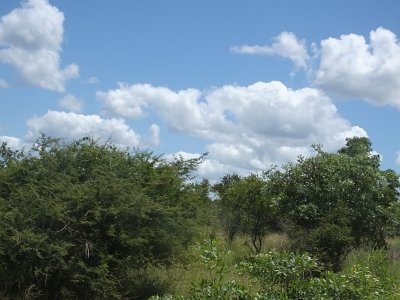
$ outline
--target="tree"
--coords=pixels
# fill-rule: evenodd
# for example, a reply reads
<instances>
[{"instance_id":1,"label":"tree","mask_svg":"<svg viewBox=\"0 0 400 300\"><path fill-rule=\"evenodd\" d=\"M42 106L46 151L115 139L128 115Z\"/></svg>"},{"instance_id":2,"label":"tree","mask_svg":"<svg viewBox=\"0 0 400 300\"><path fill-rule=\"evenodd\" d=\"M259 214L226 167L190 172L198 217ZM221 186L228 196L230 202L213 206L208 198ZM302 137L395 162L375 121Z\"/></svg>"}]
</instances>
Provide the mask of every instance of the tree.
<instances>
[{"instance_id":1,"label":"tree","mask_svg":"<svg viewBox=\"0 0 400 300\"><path fill-rule=\"evenodd\" d=\"M263 177L253 174L246 177L241 178L236 175L229 175L224 177L221 183L217 184L213 189L219 194L219 204L221 212L221 219L224 221L229 239L232 240L236 233L241 233L249 236L256 253L260 252L262 247L262 239L268 231L273 227L276 222L276 210L277 206L274 198L270 191L269 182L266 177Z\"/></svg>"},{"instance_id":2,"label":"tree","mask_svg":"<svg viewBox=\"0 0 400 300\"><path fill-rule=\"evenodd\" d=\"M318 257L326 266L335 270L340 269L341 263L347 254L353 249L367 244L376 247L381 247L385 246L386 229L389 224L388 207L397 200L399 184L398 175L392 170L380 170L379 157L373 154L370 141L366 138L353 138L347 140L347 145L336 153L326 153L318 146L314 147L317 152L316 156L309 158L299 157L297 164L290 164L285 167L279 179L275 181L275 191L280 194L282 211L291 222L292 226L288 233L295 248L309 251Z\"/></svg>"},{"instance_id":3,"label":"tree","mask_svg":"<svg viewBox=\"0 0 400 300\"><path fill-rule=\"evenodd\" d=\"M239 231L241 220L240 211L236 208L236 204L232 202L229 196L228 191L237 183L241 181L241 177L236 174L226 174L221 180L220 182L213 185L212 190L218 197L217 203L219 208L220 225L221 225L228 238L228 241L231 243L236 235Z\"/></svg>"},{"instance_id":4,"label":"tree","mask_svg":"<svg viewBox=\"0 0 400 300\"><path fill-rule=\"evenodd\" d=\"M164 289L163 283L158 281L157 274L150 271L155 266L167 266L180 257L184 249L192 240L197 213L188 207L192 189L186 180L202 159L166 161L150 152L123 150L109 143L100 146L90 137L64 144L58 139L42 136L29 153L14 152L4 144L0 151L0 298L38 297L51 299L78 298L82 299L103 298L117 299L126 298L145 298Z\"/></svg>"}]
</instances>

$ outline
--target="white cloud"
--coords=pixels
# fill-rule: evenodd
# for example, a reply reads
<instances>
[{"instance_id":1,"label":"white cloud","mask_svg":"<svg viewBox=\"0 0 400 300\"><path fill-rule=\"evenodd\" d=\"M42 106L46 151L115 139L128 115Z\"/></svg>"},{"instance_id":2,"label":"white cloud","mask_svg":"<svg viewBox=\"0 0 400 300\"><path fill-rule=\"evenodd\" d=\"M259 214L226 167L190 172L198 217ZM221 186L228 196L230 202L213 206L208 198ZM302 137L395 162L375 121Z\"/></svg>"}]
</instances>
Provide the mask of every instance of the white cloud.
<instances>
[{"instance_id":1,"label":"white cloud","mask_svg":"<svg viewBox=\"0 0 400 300\"><path fill-rule=\"evenodd\" d=\"M0 144L4 142L8 144L6 145L11 148L13 150L19 150L23 148L29 148L29 144L25 143L22 139L14 137L8 136L0 136Z\"/></svg>"},{"instance_id":2,"label":"white cloud","mask_svg":"<svg viewBox=\"0 0 400 300\"><path fill-rule=\"evenodd\" d=\"M46 114L40 117L33 117L27 121L28 129L28 133L25 137L24 140L32 142L43 133L50 136L53 136L69 140L77 139L88 136L105 141L109 139L115 144L123 146L138 146L140 143L140 137L121 119L103 119L97 115L85 115L72 112L68 112L48 111Z\"/></svg>"},{"instance_id":3,"label":"white cloud","mask_svg":"<svg viewBox=\"0 0 400 300\"><path fill-rule=\"evenodd\" d=\"M291 32L287 32L285 31L280 34L274 38L274 43L271 45L265 45L261 46L257 45L244 45L232 47L231 51L242 54L250 54L273 55L277 55L292 60L296 67L300 67L305 68L307 65L307 61L309 58L304 40L299 40L296 35Z\"/></svg>"},{"instance_id":4,"label":"white cloud","mask_svg":"<svg viewBox=\"0 0 400 300\"><path fill-rule=\"evenodd\" d=\"M97 98L102 101L104 111L109 114L119 115L125 117L129 117L136 118L141 117L145 115L144 110L146 106L145 100L142 101L142 97L139 93L144 89L136 89L140 85L132 86L128 86L123 84L119 84L119 88L114 90L109 90L107 93L103 92L97 92L96 95ZM141 92L144 93L145 91Z\"/></svg>"},{"instance_id":5,"label":"white cloud","mask_svg":"<svg viewBox=\"0 0 400 300\"><path fill-rule=\"evenodd\" d=\"M4 89L9 88L9 84L4 80L0 78L0 89Z\"/></svg>"},{"instance_id":6,"label":"white cloud","mask_svg":"<svg viewBox=\"0 0 400 300\"><path fill-rule=\"evenodd\" d=\"M61 107L62 105L62 107L77 113L81 112L83 109L84 105L82 100L75 97L74 95L68 94L61 98L58 102Z\"/></svg>"},{"instance_id":7,"label":"white cloud","mask_svg":"<svg viewBox=\"0 0 400 300\"><path fill-rule=\"evenodd\" d=\"M144 117L147 113L155 113L161 117L167 125L177 131L199 137L209 141L207 149L210 153L206 167L200 168L199 172L209 171L214 174L220 173L224 170L254 171L268 168L272 165L295 160L299 154L312 155L311 144L322 143L327 151L333 151L344 145L346 137L357 136L366 136L366 132L338 115L336 107L322 91L310 88L295 90L290 89L280 82L259 82L248 86L240 86L226 85L204 93L194 89L174 91L164 87L154 87L148 84L119 85L118 89L97 93L98 98L103 104L104 112L109 115L118 115L135 118Z\"/></svg>"},{"instance_id":8,"label":"white cloud","mask_svg":"<svg viewBox=\"0 0 400 300\"><path fill-rule=\"evenodd\" d=\"M204 160L198 167L194 175L198 176L200 178L205 178L209 179L212 183L216 182L220 179L226 174L233 174L233 173L241 175L248 175L249 170L236 167L229 165L225 165L217 160L210 158L209 159L207 155ZM172 161L180 158L186 160L198 158L203 154L195 153L191 153L183 151L178 151L177 153L170 154L164 156L168 161Z\"/></svg>"},{"instance_id":9,"label":"white cloud","mask_svg":"<svg viewBox=\"0 0 400 300\"><path fill-rule=\"evenodd\" d=\"M231 51L244 54L278 55L292 60L297 67L301 67L306 69L313 85L323 90L345 99L362 99L377 105L391 105L400 109L400 43L394 33L387 29L380 27L370 32L368 41L361 35L353 34L342 35L338 38L330 38L322 40L319 47L313 42L310 47L313 54L311 60L308 54L306 45L304 40L299 40L292 32L283 32L275 38L272 45L255 45L251 46L247 45L232 47ZM290 74L291 78L294 72Z\"/></svg>"},{"instance_id":10,"label":"white cloud","mask_svg":"<svg viewBox=\"0 0 400 300\"><path fill-rule=\"evenodd\" d=\"M19 71L26 82L31 85L60 92L64 91L66 81L79 76L79 69L77 65L71 64L62 69L60 66L60 60L61 44L63 39L64 27L63 29L64 15L57 8L49 4L47 0L27 0L22 3L22 7L15 9L0 19L0 61L13 66Z\"/></svg>"},{"instance_id":11,"label":"white cloud","mask_svg":"<svg viewBox=\"0 0 400 300\"><path fill-rule=\"evenodd\" d=\"M389 30L383 28L379 28L370 32L370 39L368 43L363 36L354 34L342 35L339 39L333 38L329 38L321 41L321 59L319 67L315 74L315 84L319 87L339 95L345 98L355 99L363 99L375 104L382 105L392 105L400 109L400 44L395 34Z\"/></svg>"},{"instance_id":12,"label":"white cloud","mask_svg":"<svg viewBox=\"0 0 400 300\"><path fill-rule=\"evenodd\" d=\"M169 125L174 129L185 132L191 129L196 129L200 135L203 128L208 130L208 126L202 119L204 112L204 105L198 103L197 101L201 94L199 90L189 89L176 92L164 87L154 87L148 84L137 84L131 85L123 84L119 84L119 88L105 92L97 92L96 95L103 105L103 111L105 115L138 118L146 116L146 111L152 107L154 109L167 120Z\"/></svg>"}]
</instances>

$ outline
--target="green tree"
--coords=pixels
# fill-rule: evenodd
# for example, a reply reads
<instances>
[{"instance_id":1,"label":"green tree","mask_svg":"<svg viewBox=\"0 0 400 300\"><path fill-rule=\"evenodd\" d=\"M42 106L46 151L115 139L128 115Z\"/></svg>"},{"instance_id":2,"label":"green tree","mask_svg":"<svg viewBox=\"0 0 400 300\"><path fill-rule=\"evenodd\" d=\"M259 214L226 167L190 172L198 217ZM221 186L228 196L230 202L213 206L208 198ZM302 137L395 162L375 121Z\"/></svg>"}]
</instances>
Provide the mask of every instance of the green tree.
<instances>
[{"instance_id":1,"label":"green tree","mask_svg":"<svg viewBox=\"0 0 400 300\"><path fill-rule=\"evenodd\" d=\"M240 230L241 212L236 208L236 204L232 202L229 196L228 191L237 183L241 181L241 177L236 174L226 174L221 180L221 181L213 185L212 190L217 196L218 198L216 202L219 208L219 222L228 238L228 241L231 243L236 235Z\"/></svg>"},{"instance_id":2,"label":"green tree","mask_svg":"<svg viewBox=\"0 0 400 300\"><path fill-rule=\"evenodd\" d=\"M318 257L328 267L338 270L345 256L353 249L367 244L376 247L385 247L386 230L389 224L388 207L397 200L399 184L398 175L392 170L379 170L379 157L373 154L370 141L366 138L353 138L347 140L347 145L336 153L326 153L318 146L314 147L317 152L316 156L309 158L300 157L297 164L288 164L275 182L275 192L280 194L282 210L292 224L289 234L295 248L309 251Z\"/></svg>"},{"instance_id":3,"label":"green tree","mask_svg":"<svg viewBox=\"0 0 400 300\"><path fill-rule=\"evenodd\" d=\"M65 144L58 139L42 136L29 153L14 152L3 143L0 153L0 297L13 299L21 297L51 299L85 299L104 298L111 299L134 298L145 298L165 289L165 283L159 281L156 272L150 271L159 266L167 266L180 258L186 246L190 244L195 230L198 212L187 205L193 195L192 188L187 180L202 158L187 161L180 159L168 162L149 152L123 150L109 143L100 146L91 137Z\"/></svg>"},{"instance_id":4,"label":"green tree","mask_svg":"<svg viewBox=\"0 0 400 300\"><path fill-rule=\"evenodd\" d=\"M219 194L219 204L221 212L221 219L224 221L229 239L232 240L236 233L241 233L250 237L253 246L256 252L260 252L262 247L262 239L269 230L275 226L276 222L276 216L277 204L270 189L270 185L267 176L263 177L253 174L246 177L242 178L235 175L231 176L229 175L224 177L221 183L217 184L213 189Z\"/></svg>"}]
</instances>

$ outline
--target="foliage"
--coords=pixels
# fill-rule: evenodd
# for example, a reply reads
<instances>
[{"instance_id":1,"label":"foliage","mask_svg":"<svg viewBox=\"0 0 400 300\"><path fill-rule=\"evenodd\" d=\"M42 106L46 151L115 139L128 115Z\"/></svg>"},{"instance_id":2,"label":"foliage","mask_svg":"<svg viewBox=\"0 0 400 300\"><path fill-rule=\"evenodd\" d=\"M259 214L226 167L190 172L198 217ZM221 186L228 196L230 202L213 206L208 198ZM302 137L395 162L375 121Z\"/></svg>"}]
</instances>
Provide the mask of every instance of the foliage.
<instances>
[{"instance_id":1,"label":"foliage","mask_svg":"<svg viewBox=\"0 0 400 300\"><path fill-rule=\"evenodd\" d=\"M390 223L390 224L387 230L387 234L392 237L400 237L400 201L399 201L392 203L388 210Z\"/></svg>"},{"instance_id":2,"label":"foliage","mask_svg":"<svg viewBox=\"0 0 400 300\"><path fill-rule=\"evenodd\" d=\"M307 254L297 254L286 251L273 251L252 255L240 263L238 267L234 267L235 271L239 273L258 289L250 289L250 285L239 285L227 275L231 274L226 259L232 254L228 251L221 251L219 245L214 239L200 246L202 253L202 258L206 267L210 272L209 278L193 283L193 287L187 295L169 295L152 297L152 300L193 299L255 299L259 300L284 299L338 300L387 299L400 299L400 290L397 284L387 277L383 279L367 266L354 265L341 272L324 271L318 261Z\"/></svg>"},{"instance_id":3,"label":"foliage","mask_svg":"<svg viewBox=\"0 0 400 300\"><path fill-rule=\"evenodd\" d=\"M386 246L385 239L389 223L388 207L397 200L399 184L398 175L391 170L381 171L379 167L379 157L372 154L371 143L367 138L353 138L347 140L347 146L335 153L327 153L322 151L320 147L316 146L317 155L310 158L300 157L297 164L289 164L275 179L275 192L281 196L280 206L282 213L286 215L291 224L288 228L289 237L295 249L305 250L315 255L329 268L339 270L344 259L351 250L366 245L371 245L376 248Z\"/></svg>"},{"instance_id":4,"label":"foliage","mask_svg":"<svg viewBox=\"0 0 400 300\"><path fill-rule=\"evenodd\" d=\"M340 299L398 299L400 296L400 289L392 280L387 277L379 277L366 266L355 265L345 271L337 273L330 271L324 271L318 261L307 254L297 254L284 251L272 251L252 256L240 265L243 274L255 279L260 283L261 289L251 298L256 299L329 299L333 300Z\"/></svg>"},{"instance_id":5,"label":"foliage","mask_svg":"<svg viewBox=\"0 0 400 300\"><path fill-rule=\"evenodd\" d=\"M187 161L179 160L168 162L148 152L123 150L111 144L98 145L93 139L86 138L66 144L57 139L42 136L29 153L14 152L2 144L0 154L0 295L3 299L23 297L55 299L60 298L98 298L117 299L133 297L142 298L165 290L167 286L153 270L170 264L181 256L186 246L190 244L195 231L198 213L204 210L200 203L207 203L204 197L195 204L191 203L198 187L188 184L187 180L202 158Z\"/></svg>"},{"instance_id":6,"label":"foliage","mask_svg":"<svg viewBox=\"0 0 400 300\"><path fill-rule=\"evenodd\" d=\"M220 250L218 241L214 239L211 239L199 245L202 261L208 271L209 269L210 275L208 279L204 279L199 283L194 285L191 290L189 297L192 299L247 299L248 296L243 287L242 287L232 280L226 281L226 272L227 266L226 259L232 252Z\"/></svg>"},{"instance_id":7,"label":"foliage","mask_svg":"<svg viewBox=\"0 0 400 300\"><path fill-rule=\"evenodd\" d=\"M222 227L223 231L227 234L230 244L239 231L240 227L241 213L239 209L236 209L236 205L230 200L228 192L232 188L241 181L241 177L236 174L226 174L221 180L221 181L213 185L212 190L218 196L217 203L218 201L219 210L220 224Z\"/></svg>"},{"instance_id":8,"label":"foliage","mask_svg":"<svg viewBox=\"0 0 400 300\"><path fill-rule=\"evenodd\" d=\"M259 254L255 256L251 256L247 261L241 263L241 269L252 277L258 280L265 291L272 294L286 295L288 296L292 295L294 291L299 284L312 276L320 273L318 262L306 254L296 254L285 251L275 251Z\"/></svg>"},{"instance_id":9,"label":"foliage","mask_svg":"<svg viewBox=\"0 0 400 300\"><path fill-rule=\"evenodd\" d=\"M313 278L308 285L302 288L303 299L355 299L398 299L400 295L399 291L395 285L381 280L366 267L356 265L349 270L341 273L336 273L329 271L325 273L323 277L317 278Z\"/></svg>"},{"instance_id":10,"label":"foliage","mask_svg":"<svg viewBox=\"0 0 400 300\"><path fill-rule=\"evenodd\" d=\"M226 231L231 242L236 233L241 233L250 237L253 247L257 253L261 251L262 245L262 239L266 234L276 223L277 204L271 193L269 182L265 177L263 178L254 174L242 178L236 175L232 176L228 175L223 178L221 182L215 185L214 189L217 193L219 197L218 203L221 211L221 218L224 222Z\"/></svg>"},{"instance_id":11,"label":"foliage","mask_svg":"<svg viewBox=\"0 0 400 300\"><path fill-rule=\"evenodd\" d=\"M300 157L296 164L288 164L279 170L271 169L260 175L252 174L248 176L228 175L211 187L207 180L193 181L192 173L204 158L167 161L151 152L119 148L109 143L100 145L90 137L64 144L60 139L42 136L29 152L11 150L4 142L0 147L0 299L99 299L145 299L156 294L152 299L400 299L398 268L400 253L398 240L392 238L387 249L387 236L397 236L399 228L398 175L390 170L381 170L379 157L373 154L370 141L365 138L348 139L346 146L335 153L325 153L320 146L314 146L316 156L309 158ZM196 274L186 281L184 291L174 290L172 272L185 269ZM195 239L206 235L211 238L196 247L201 256L194 263L189 250ZM226 232L231 243L234 254L215 240L222 231ZM245 237L250 239L256 253L249 254L242 242ZM266 235L275 231L275 235L266 247L261 247ZM296 252L276 250L288 242ZM351 251L352 255L342 270L342 263ZM209 192L215 192L215 201L210 201ZM283 228L286 232L277 236L276 231ZM371 255L360 252L366 246ZM267 248L272 251L262 253Z\"/></svg>"},{"instance_id":12,"label":"foliage","mask_svg":"<svg viewBox=\"0 0 400 300\"><path fill-rule=\"evenodd\" d=\"M231 251L222 250L220 243L215 238L211 238L202 242L197 245L197 249L200 254L203 267L208 271L207 277L197 282L193 282L191 288L185 296L179 295L172 296L174 295L155 296L150 299L153 300L184 299L191 299L195 300L200 299L238 299L250 299L249 293L244 287L237 283L232 279L228 278L230 273L228 269L230 268L228 261Z\"/></svg>"}]
</instances>

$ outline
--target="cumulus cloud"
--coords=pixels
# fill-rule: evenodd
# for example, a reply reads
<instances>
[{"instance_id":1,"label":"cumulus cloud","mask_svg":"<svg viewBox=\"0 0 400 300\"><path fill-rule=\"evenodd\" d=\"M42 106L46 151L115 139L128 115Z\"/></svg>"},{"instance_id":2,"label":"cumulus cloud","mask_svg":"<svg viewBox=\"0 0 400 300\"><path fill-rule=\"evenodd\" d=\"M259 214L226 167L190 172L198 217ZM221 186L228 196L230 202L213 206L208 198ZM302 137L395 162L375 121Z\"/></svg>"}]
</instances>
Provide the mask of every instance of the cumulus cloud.
<instances>
[{"instance_id":1,"label":"cumulus cloud","mask_svg":"<svg viewBox=\"0 0 400 300\"><path fill-rule=\"evenodd\" d=\"M146 116L148 110L150 106L154 109L167 120L169 125L176 130L184 132L193 129L200 131L208 126L202 118L204 114L203 105L197 102L200 96L201 92L194 89L189 89L176 92L164 87L154 87L149 84L137 84L131 85L123 84L119 84L119 88L105 92L100 91L96 93L97 98L102 102L103 108L103 113L108 116L118 116L134 118L140 118Z\"/></svg>"},{"instance_id":2,"label":"cumulus cloud","mask_svg":"<svg viewBox=\"0 0 400 300\"><path fill-rule=\"evenodd\" d=\"M262 170L272 165L295 160L299 154L311 155L310 144L322 142L327 150L335 150L344 145L345 137L366 136L366 132L362 128L352 125L338 114L335 106L327 95L320 90L309 88L295 90L288 88L281 82L258 82L248 86L227 85L205 92L193 89L174 91L164 87L157 87L147 84L119 85L118 89L97 93L98 99L103 103L104 114L136 118L143 117L149 112L158 114L169 127L177 131L203 138L209 142L207 149L210 154L206 167L209 171L216 174L223 169L250 170Z\"/></svg>"},{"instance_id":3,"label":"cumulus cloud","mask_svg":"<svg viewBox=\"0 0 400 300\"><path fill-rule=\"evenodd\" d=\"M361 99L377 105L391 105L400 109L400 42L394 33L387 29L380 27L375 30L371 31L367 41L364 36L352 33L335 38L331 37L321 41L319 46L315 42L310 46L313 53L312 60L308 54L307 47L304 40L299 40L292 32L283 32L274 38L272 45L244 45L232 47L230 51L243 54L277 55L292 60L297 67L305 68L314 86L344 99Z\"/></svg>"},{"instance_id":4,"label":"cumulus cloud","mask_svg":"<svg viewBox=\"0 0 400 300\"><path fill-rule=\"evenodd\" d=\"M49 110L45 115L38 117L33 117L27 121L28 132L24 139L24 140L32 142L43 133L50 136L59 137L68 140L73 140L88 136L105 141L109 139L115 144L123 146L138 146L140 143L140 137L121 119L104 119L97 115L88 115L78 114L74 112L65 112L53 111Z\"/></svg>"},{"instance_id":5,"label":"cumulus cloud","mask_svg":"<svg viewBox=\"0 0 400 300\"><path fill-rule=\"evenodd\" d=\"M226 165L222 163L215 159L206 156L202 164L201 163L196 171L196 175L201 178L207 178L212 182L216 182L226 174L233 174L233 173L244 176L249 174L249 169L243 169L239 167L230 165ZM191 153L183 151L179 151L172 154L165 155L165 158L170 161L181 158L186 160L198 158L203 154L195 153Z\"/></svg>"},{"instance_id":6,"label":"cumulus cloud","mask_svg":"<svg viewBox=\"0 0 400 300\"><path fill-rule=\"evenodd\" d=\"M299 40L296 35L291 32L285 32L280 33L277 37L275 37L272 45L247 45L235 46L231 48L231 51L235 53L246 54L274 55L277 55L292 60L296 67L303 68L307 67L307 61L309 58L304 40Z\"/></svg>"},{"instance_id":7,"label":"cumulus cloud","mask_svg":"<svg viewBox=\"0 0 400 300\"><path fill-rule=\"evenodd\" d=\"M62 92L65 90L65 84L67 80L78 77L79 73L79 69L77 65L71 64L63 68L60 65L60 53L64 30L63 26L64 16L57 8L49 4L48 0L25 0L20 8L15 9L0 19L0 61L13 66L19 71L23 78L28 84L46 89Z\"/></svg>"},{"instance_id":8,"label":"cumulus cloud","mask_svg":"<svg viewBox=\"0 0 400 300\"><path fill-rule=\"evenodd\" d=\"M9 147L13 150L20 150L24 148L29 148L29 144L25 143L22 139L16 137L6 136L0 136L0 144L4 142L8 144L6 145Z\"/></svg>"},{"instance_id":9,"label":"cumulus cloud","mask_svg":"<svg viewBox=\"0 0 400 300\"><path fill-rule=\"evenodd\" d=\"M100 91L96 92L96 97L102 101L103 105L103 112L110 115L118 115L124 117L129 117L134 118L143 117L145 114L144 110L146 107L146 100L142 99L140 93L145 93L145 86L139 89L140 85L129 86L121 83L118 89L112 90L107 91L109 92L102 92ZM132 95L134 95L135 99L132 99Z\"/></svg>"},{"instance_id":10,"label":"cumulus cloud","mask_svg":"<svg viewBox=\"0 0 400 300\"><path fill-rule=\"evenodd\" d=\"M69 94L61 98L58 102L60 106L67 109L78 113L82 111L84 106L83 100L77 98L73 95Z\"/></svg>"},{"instance_id":11,"label":"cumulus cloud","mask_svg":"<svg viewBox=\"0 0 400 300\"><path fill-rule=\"evenodd\" d=\"M329 38L321 41L320 56L320 64L315 73L315 85L321 88L339 95L345 98L355 99L363 99L378 105L390 105L400 108L400 44L395 34L389 30L383 28L379 28L370 32L369 42L362 35L353 34L343 35L338 38Z\"/></svg>"}]
</instances>

